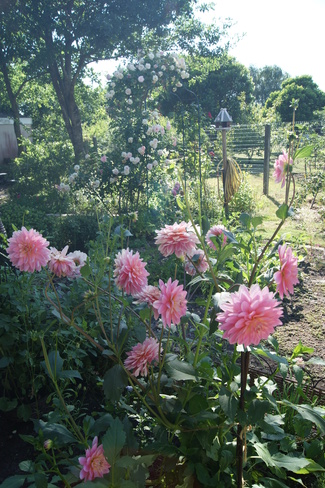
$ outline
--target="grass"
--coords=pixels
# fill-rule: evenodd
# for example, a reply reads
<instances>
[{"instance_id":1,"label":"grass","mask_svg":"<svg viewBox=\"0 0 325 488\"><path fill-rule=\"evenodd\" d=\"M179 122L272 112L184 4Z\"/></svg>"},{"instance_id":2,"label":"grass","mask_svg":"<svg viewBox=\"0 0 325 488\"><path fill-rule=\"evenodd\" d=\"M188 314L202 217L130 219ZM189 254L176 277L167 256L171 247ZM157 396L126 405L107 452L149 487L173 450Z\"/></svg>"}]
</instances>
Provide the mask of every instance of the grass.
<instances>
[{"instance_id":1,"label":"grass","mask_svg":"<svg viewBox=\"0 0 325 488\"><path fill-rule=\"evenodd\" d=\"M310 209L311 196L300 207L294 208L294 217L288 218L282 230L288 240L297 240L304 244L325 247L325 231L324 206L321 208L321 203L325 196L325 192L323 189L323 193L318 196L314 209ZM271 175L269 182L269 196L263 195L263 174L250 174L247 179L253 190L256 200L257 214L263 217L263 227L265 231L265 236L270 237L274 231L279 222L276 212L278 208L284 201L284 190L279 183L277 185ZM299 180L296 184L299 191Z\"/></svg>"}]
</instances>

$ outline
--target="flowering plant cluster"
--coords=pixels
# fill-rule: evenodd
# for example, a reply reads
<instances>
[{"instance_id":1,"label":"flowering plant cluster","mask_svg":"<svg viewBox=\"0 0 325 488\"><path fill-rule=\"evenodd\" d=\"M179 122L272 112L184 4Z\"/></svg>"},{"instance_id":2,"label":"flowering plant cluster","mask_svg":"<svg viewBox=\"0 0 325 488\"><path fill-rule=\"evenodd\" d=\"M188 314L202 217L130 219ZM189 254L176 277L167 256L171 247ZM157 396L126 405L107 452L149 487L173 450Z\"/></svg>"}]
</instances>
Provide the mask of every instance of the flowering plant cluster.
<instances>
[{"instance_id":1,"label":"flowering plant cluster","mask_svg":"<svg viewBox=\"0 0 325 488\"><path fill-rule=\"evenodd\" d=\"M170 168L177 157L177 136L169 120L161 116L158 106L157 97L160 89L175 91L182 86L189 76L184 59L175 54L160 52L141 53L136 60L128 63L126 67L116 70L112 76L108 76L108 89L107 93L108 105L108 113L111 117L111 127L113 131L116 125L116 140L118 149L110 156L112 168L109 181L111 185L125 183L126 175L129 186L133 182L134 188L140 188L147 183L146 179L149 172L152 178L158 177L162 170Z\"/></svg>"},{"instance_id":2,"label":"flowering plant cluster","mask_svg":"<svg viewBox=\"0 0 325 488\"><path fill-rule=\"evenodd\" d=\"M163 261L175 257L178 263L178 277L182 268L187 277L182 285L177 277L161 278L150 284L149 265L130 247L115 248L112 219L108 228L109 259L95 248L88 258L83 252L68 253L68 247L59 252L35 230L23 228L10 238L7 250L10 262L21 271L31 273L47 268L50 285L45 292L56 314L65 325L72 327L102 355L111 359L102 381L106 401L123 414L120 418L105 414L97 418L87 417L80 426L67 407L67 425L71 433L51 421L43 427L43 436L49 436L42 448L47 457L66 442L75 442L79 455L71 461L71 483L78 479L106 486L136 486L140 469L143 486L146 480L151 485L153 459L165 452L175 460L175 468L172 473L162 471L161 480L170 485L177 479L191 487L197 480L204 485L242 486L246 482L252 483L251 471L258 472L259 487L276 476L286 479L285 467L289 464L291 473L321 469L309 458L294 443L290 447L289 438L295 439L295 433L287 434L281 427L295 410L298 421L305 422L312 417L316 428L322 430L324 411L306 405L298 406L278 396L274 374L269 378L262 376L248 386L249 355L273 357L282 373L293 370L298 383L302 386L301 346L292 356L291 362L269 351L262 341L276 346L276 340L269 337L282 322L283 313L281 299L291 296L298 281L298 261L290 247L280 241L271 252L266 252L274 241L275 235L258 251L256 229L261 221L246 214L241 217L242 228L233 233L223 224L211 225L204 234L188 208L189 221L167 225L156 231L155 243ZM59 279L72 280L78 276L84 299L71 311L63 310L53 273ZM150 441L150 456L138 456L139 443L130 433L131 423L123 417L125 412L136 418L136 429L140 435L144 409L154 433ZM65 405L51 357L42 341L45 364L60 401ZM86 310L94 309L97 324L94 329L87 325ZM278 211L279 229L289 214L286 202ZM275 444L269 445L272 439L282 440L286 448L275 451ZM67 475L55 465L56 473L69 485ZM265 463L264 471L258 471L261 460Z\"/></svg>"},{"instance_id":3,"label":"flowering plant cluster","mask_svg":"<svg viewBox=\"0 0 325 488\"><path fill-rule=\"evenodd\" d=\"M187 219L156 229L154 242L160 255L159 267L143 260L139 252L130 248L131 232L127 232L111 217L101 223L97 240L90 245L89 256L78 251L68 253L68 246L59 252L36 230L23 228L8 239L7 253L12 265L23 273L46 273L45 295L63 330L74 330L78 347L83 341L90 345L94 359L105 366L96 364L93 387L99 406L91 415L76 413L74 407L66 404L67 392L62 391L63 380L84 383L84 371L65 370L58 349L48 352L43 335L40 339L44 359L43 363L55 391L54 407L58 409L36 424L39 438L34 444L41 451L40 462L29 464L30 476L15 478L20 485L31 480L47 483L44 473L48 473L51 486L62 485L69 487L81 482L103 487L171 486L284 487L288 478L302 484L300 475L324 470L325 409L307 404L304 392L303 353L311 350L299 344L289 359L281 357L276 340L272 335L283 319L282 300L291 296L298 281L298 260L290 246L275 238L291 212L290 190L294 188L294 177L291 168L297 155L292 146L276 161L274 173L276 181L285 185L285 200L276 213L280 223L266 244L259 241L258 228L263 219L242 214L239 228L231 229L229 222L198 222L193 218L184 185L175 184L174 191L183 192ZM277 373L294 380L303 403L281 395L276 382ZM131 74L127 79L144 86L150 62L143 58L128 68ZM275 368L269 376L262 370L256 379L249 378L251 356L260 363L266 357L274 360ZM164 274L164 264L172 259L176 265L174 273ZM135 153L125 151L122 161L134 164ZM139 158L144 157L148 148L137 140ZM73 185L78 178L80 168L76 167L68 182ZM146 132L154 126L161 135L162 128L153 117ZM113 75L120 81L125 77L120 70ZM157 83L158 72L150 74L152 83ZM149 131L150 146L158 146ZM136 212L128 216L133 223L137 217ZM65 301L70 292L73 296L71 303ZM312 444L306 439L313 430ZM100 163L107 164L107 157L103 155ZM151 53L148 59L159 65Z\"/></svg>"}]
</instances>

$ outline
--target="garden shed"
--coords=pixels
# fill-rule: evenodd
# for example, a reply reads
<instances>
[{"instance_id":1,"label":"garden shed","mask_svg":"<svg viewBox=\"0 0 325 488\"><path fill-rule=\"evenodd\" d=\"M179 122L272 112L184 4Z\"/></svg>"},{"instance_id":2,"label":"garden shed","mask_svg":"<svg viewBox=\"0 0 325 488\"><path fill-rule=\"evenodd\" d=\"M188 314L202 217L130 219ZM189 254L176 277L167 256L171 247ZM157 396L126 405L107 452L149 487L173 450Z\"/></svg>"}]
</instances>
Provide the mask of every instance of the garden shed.
<instances>
[{"instance_id":1,"label":"garden shed","mask_svg":"<svg viewBox=\"0 0 325 488\"><path fill-rule=\"evenodd\" d=\"M18 147L16 138L14 130L14 122L12 118L4 116L0 116L0 164L4 162L6 159L10 159L15 158L18 154ZM23 137L27 137L31 139L32 118L26 117L21 117L20 120L21 129Z\"/></svg>"}]
</instances>

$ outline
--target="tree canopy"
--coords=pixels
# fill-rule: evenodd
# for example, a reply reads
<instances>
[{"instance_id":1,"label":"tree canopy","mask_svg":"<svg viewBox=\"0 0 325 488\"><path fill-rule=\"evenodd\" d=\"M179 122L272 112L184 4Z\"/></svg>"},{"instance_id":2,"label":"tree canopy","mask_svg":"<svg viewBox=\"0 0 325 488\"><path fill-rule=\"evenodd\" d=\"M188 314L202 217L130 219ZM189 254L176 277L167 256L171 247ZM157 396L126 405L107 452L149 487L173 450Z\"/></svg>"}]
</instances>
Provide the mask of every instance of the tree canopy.
<instances>
[{"instance_id":1,"label":"tree canopy","mask_svg":"<svg viewBox=\"0 0 325 488\"><path fill-rule=\"evenodd\" d=\"M86 67L90 62L133 54L141 47L143 36L152 30L161 36L165 35L178 16L186 13L189 17L193 14L192 6L197 0L111 0L109 2L102 0L45 0L19 0L11 4L10 15L2 18L5 27L8 19L15 18L16 30L10 40L10 45L17 50L22 38L26 40L29 48L25 58L29 64L36 63L41 72L49 74L58 98L66 128L74 148L77 160L83 155L83 142L80 111L76 102L75 91L76 84L82 76ZM9 46L8 37L1 36L1 41Z\"/></svg>"},{"instance_id":2,"label":"tree canopy","mask_svg":"<svg viewBox=\"0 0 325 488\"><path fill-rule=\"evenodd\" d=\"M318 88L317 84L313 81L311 76L307 75L305 75L287 79L282 83L281 90L271 93L265 104L266 109L273 107L280 116L283 122L290 122L292 118L292 109L291 104L293 99L300 101L296 113L296 119L300 121L312 121L314 117L314 112L322 109L325 105L325 93Z\"/></svg>"},{"instance_id":3,"label":"tree canopy","mask_svg":"<svg viewBox=\"0 0 325 488\"><path fill-rule=\"evenodd\" d=\"M265 66L262 68L257 68L254 66L250 66L249 69L251 75L254 83L254 95L257 102L264 105L266 101L272 92L281 90L281 86L283 81L289 77L288 73L282 71L282 70L279 66L273 65L275 66Z\"/></svg>"}]
</instances>

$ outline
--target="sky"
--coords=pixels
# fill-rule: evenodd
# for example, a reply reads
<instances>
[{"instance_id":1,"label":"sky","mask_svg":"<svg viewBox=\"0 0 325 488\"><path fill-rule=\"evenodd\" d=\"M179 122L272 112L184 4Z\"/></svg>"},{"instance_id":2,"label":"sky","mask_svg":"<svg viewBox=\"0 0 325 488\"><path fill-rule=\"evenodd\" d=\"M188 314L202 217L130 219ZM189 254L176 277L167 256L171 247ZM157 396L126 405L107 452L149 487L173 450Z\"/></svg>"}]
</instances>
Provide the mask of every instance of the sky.
<instances>
[{"instance_id":1,"label":"sky","mask_svg":"<svg viewBox=\"0 0 325 488\"><path fill-rule=\"evenodd\" d=\"M252 65L258 68L276 65L293 77L306 74L312 76L313 80L321 90L325 91L325 63L324 59L325 41L325 0L230 0L210 0L214 5L214 12L203 15L202 20L208 23L214 22L221 26L222 21L228 18L232 19L234 26L229 30L230 37L243 36L234 47L230 49L229 54L235 57L239 62L248 67ZM100 72L103 76L114 71L116 65L105 61L92 66L96 71Z\"/></svg>"}]
</instances>

